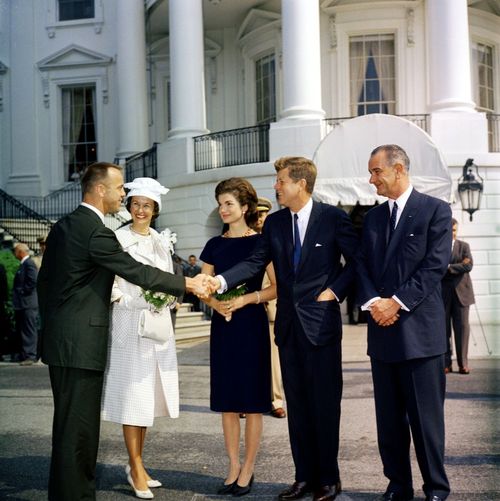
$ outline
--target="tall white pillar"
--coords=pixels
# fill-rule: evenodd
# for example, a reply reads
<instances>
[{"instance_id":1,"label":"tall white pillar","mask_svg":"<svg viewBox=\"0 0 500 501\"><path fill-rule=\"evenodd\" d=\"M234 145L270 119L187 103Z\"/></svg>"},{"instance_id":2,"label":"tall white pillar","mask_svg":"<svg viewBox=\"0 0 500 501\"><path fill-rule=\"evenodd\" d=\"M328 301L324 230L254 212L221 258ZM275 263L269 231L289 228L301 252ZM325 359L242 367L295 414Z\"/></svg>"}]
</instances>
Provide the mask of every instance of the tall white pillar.
<instances>
[{"instance_id":1,"label":"tall white pillar","mask_svg":"<svg viewBox=\"0 0 500 501\"><path fill-rule=\"evenodd\" d=\"M170 91L171 95L170 106L172 128L168 136L172 138L190 137L207 133L206 122L205 88L204 69L204 48L202 0L169 0L169 30L170 52Z\"/></svg>"},{"instance_id":2,"label":"tall white pillar","mask_svg":"<svg viewBox=\"0 0 500 501\"><path fill-rule=\"evenodd\" d=\"M469 34L467 6L467 0L427 0L426 7L428 34L428 44L430 91L430 111L442 110L449 111L473 111L475 106L472 97Z\"/></svg>"},{"instance_id":3,"label":"tall white pillar","mask_svg":"<svg viewBox=\"0 0 500 501\"><path fill-rule=\"evenodd\" d=\"M488 149L487 121L484 113L476 113L472 95L470 52L467 0L426 0L426 19L428 38L429 78L429 94L430 126L432 138L445 154L448 161L462 166L466 159L478 153L486 153Z\"/></svg>"},{"instance_id":4,"label":"tall white pillar","mask_svg":"<svg viewBox=\"0 0 500 501\"><path fill-rule=\"evenodd\" d=\"M120 0L117 4L117 70L119 113L119 147L118 156L123 158L135 153L143 151L149 148L146 60L145 19L144 0Z\"/></svg>"},{"instance_id":5,"label":"tall white pillar","mask_svg":"<svg viewBox=\"0 0 500 501\"><path fill-rule=\"evenodd\" d=\"M319 119L324 118L325 113L322 108L321 93L320 41L319 6L318 2L307 0L282 0L283 67L283 101L284 107L281 117L285 119Z\"/></svg>"}]
</instances>

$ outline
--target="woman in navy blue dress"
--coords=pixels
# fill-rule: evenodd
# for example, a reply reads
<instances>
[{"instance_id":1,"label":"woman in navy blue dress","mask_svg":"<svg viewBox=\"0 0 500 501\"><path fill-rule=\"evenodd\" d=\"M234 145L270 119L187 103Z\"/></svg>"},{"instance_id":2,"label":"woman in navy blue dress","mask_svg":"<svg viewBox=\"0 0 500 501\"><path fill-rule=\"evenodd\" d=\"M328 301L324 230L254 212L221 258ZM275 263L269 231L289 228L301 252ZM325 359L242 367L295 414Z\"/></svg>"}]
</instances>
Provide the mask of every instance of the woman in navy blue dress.
<instances>
[{"instance_id":1,"label":"woman in navy blue dress","mask_svg":"<svg viewBox=\"0 0 500 501\"><path fill-rule=\"evenodd\" d=\"M243 495L249 493L253 480L253 471L262 431L262 413L271 411L269 324L264 304L277 296L274 270L271 263L268 268L245 282L246 293L230 299L217 299L213 297L206 302L214 311L211 327L210 352L211 393L210 400L211 410L222 413L222 424L226 448L229 459L229 470L225 481L218 490L219 494ZM251 256L261 236L252 229L258 217L257 208L257 196L253 187L246 179L232 178L218 183L215 192L222 221L228 225L228 229L223 235L215 237L208 241L200 257L203 262L202 272L211 275L221 274L239 262ZM245 452L244 463L240 464L239 450L240 436L240 422L239 413L246 413ZM261 290L264 271L268 273L272 285Z\"/></svg>"}]
</instances>

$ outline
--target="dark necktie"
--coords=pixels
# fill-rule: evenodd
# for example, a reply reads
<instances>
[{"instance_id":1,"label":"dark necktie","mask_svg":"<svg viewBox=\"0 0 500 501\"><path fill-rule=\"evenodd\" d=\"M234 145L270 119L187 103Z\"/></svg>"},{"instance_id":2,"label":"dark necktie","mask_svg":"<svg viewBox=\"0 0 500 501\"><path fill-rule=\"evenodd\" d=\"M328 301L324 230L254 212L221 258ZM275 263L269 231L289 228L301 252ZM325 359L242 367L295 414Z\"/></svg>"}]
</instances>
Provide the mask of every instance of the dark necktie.
<instances>
[{"instance_id":1,"label":"dark necktie","mask_svg":"<svg viewBox=\"0 0 500 501\"><path fill-rule=\"evenodd\" d=\"M391 238L396 226L397 215L398 207L396 202L394 202L390 217L390 230L389 239Z\"/></svg>"},{"instance_id":2,"label":"dark necktie","mask_svg":"<svg viewBox=\"0 0 500 501\"><path fill-rule=\"evenodd\" d=\"M299 231L298 224L298 215L294 213L294 244L293 259L294 271L296 271L300 260L301 254L301 244Z\"/></svg>"}]
</instances>

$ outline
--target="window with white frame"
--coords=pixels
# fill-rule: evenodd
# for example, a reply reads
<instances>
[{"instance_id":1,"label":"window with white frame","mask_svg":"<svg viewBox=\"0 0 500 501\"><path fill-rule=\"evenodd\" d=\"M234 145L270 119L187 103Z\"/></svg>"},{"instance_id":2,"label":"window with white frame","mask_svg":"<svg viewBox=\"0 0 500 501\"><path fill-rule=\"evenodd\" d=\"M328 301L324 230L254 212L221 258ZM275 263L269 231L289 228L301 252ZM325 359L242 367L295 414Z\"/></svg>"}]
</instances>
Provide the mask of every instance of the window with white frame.
<instances>
[{"instance_id":1,"label":"window with white frame","mask_svg":"<svg viewBox=\"0 0 500 501\"><path fill-rule=\"evenodd\" d=\"M478 111L489 113L495 113L494 74L494 50L493 46L478 42L472 44L472 55L474 78L473 77L475 100ZM495 145L500 144L500 123L492 118L488 122L488 129L489 151L496 151Z\"/></svg>"},{"instance_id":2,"label":"window with white frame","mask_svg":"<svg viewBox=\"0 0 500 501\"><path fill-rule=\"evenodd\" d=\"M274 54L270 54L255 60L256 101L256 124L262 124L276 121L276 73L275 58Z\"/></svg>"},{"instance_id":3,"label":"window with white frame","mask_svg":"<svg viewBox=\"0 0 500 501\"><path fill-rule=\"evenodd\" d=\"M356 116L374 113L396 114L396 101L395 90L396 86L395 63L395 51L394 34L374 34L372 35L351 36L349 40L350 82L350 102L351 116Z\"/></svg>"},{"instance_id":4,"label":"window with white frame","mask_svg":"<svg viewBox=\"0 0 500 501\"><path fill-rule=\"evenodd\" d=\"M94 18L95 15L94 0L58 0L58 21L69 21L74 20Z\"/></svg>"},{"instance_id":5,"label":"window with white frame","mask_svg":"<svg viewBox=\"0 0 500 501\"><path fill-rule=\"evenodd\" d=\"M96 116L95 85L75 86L62 88L62 110L63 144L62 142L65 173L65 177L67 181L78 179L82 171L89 165L97 161Z\"/></svg>"}]
</instances>

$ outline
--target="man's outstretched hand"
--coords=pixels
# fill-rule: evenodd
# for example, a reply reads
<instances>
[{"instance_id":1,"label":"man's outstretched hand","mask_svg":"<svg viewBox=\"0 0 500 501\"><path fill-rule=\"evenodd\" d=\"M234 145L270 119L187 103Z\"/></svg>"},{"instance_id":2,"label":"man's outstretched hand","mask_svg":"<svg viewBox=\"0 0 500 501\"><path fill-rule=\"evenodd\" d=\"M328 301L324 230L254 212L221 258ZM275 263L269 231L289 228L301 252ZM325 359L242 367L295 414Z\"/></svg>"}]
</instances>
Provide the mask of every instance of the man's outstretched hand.
<instances>
[{"instance_id":1,"label":"man's outstretched hand","mask_svg":"<svg viewBox=\"0 0 500 501\"><path fill-rule=\"evenodd\" d=\"M203 299L206 299L220 288L220 284L219 280L211 276L204 274L199 274L193 278L185 277L186 285L186 290L190 292Z\"/></svg>"}]
</instances>

